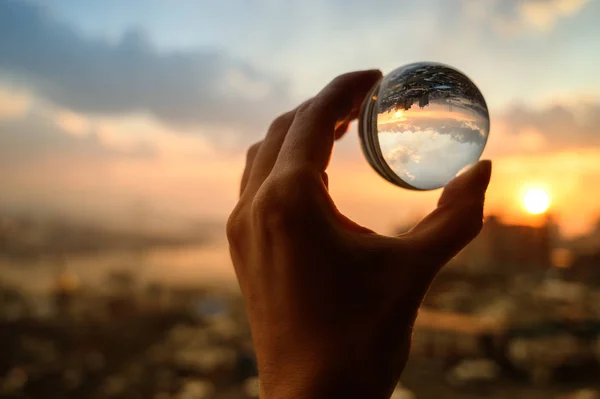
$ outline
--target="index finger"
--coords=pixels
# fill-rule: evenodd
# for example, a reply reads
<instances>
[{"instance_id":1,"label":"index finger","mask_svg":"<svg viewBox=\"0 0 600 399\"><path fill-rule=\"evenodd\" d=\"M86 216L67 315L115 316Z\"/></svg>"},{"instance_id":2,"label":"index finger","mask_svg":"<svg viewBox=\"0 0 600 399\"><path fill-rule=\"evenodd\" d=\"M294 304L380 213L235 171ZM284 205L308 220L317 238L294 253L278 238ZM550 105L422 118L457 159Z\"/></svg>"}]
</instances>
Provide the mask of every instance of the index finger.
<instances>
[{"instance_id":1,"label":"index finger","mask_svg":"<svg viewBox=\"0 0 600 399\"><path fill-rule=\"evenodd\" d=\"M328 165L335 139L335 129L342 124L356 118L361 105L365 97L382 75L379 70L368 70L348 73L337 77L324 88L306 107L299 110L281 148L277 163L284 163L302 167L314 168L320 172L324 171Z\"/></svg>"}]
</instances>

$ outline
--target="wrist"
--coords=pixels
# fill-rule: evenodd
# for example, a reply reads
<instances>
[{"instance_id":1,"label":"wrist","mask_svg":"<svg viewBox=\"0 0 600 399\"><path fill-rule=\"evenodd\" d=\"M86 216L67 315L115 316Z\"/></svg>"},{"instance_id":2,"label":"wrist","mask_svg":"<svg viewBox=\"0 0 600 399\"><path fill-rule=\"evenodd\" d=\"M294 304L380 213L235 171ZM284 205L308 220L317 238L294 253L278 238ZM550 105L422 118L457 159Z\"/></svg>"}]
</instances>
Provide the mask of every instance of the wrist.
<instances>
[{"instance_id":1,"label":"wrist","mask_svg":"<svg viewBox=\"0 0 600 399\"><path fill-rule=\"evenodd\" d=\"M300 366L296 364L281 367L259 371L260 399L315 399L350 398L389 399L398 378L395 373L386 375L385 371L378 367L364 363L360 364L352 364L347 363L324 366L315 364ZM379 370L380 374L374 371Z\"/></svg>"}]
</instances>

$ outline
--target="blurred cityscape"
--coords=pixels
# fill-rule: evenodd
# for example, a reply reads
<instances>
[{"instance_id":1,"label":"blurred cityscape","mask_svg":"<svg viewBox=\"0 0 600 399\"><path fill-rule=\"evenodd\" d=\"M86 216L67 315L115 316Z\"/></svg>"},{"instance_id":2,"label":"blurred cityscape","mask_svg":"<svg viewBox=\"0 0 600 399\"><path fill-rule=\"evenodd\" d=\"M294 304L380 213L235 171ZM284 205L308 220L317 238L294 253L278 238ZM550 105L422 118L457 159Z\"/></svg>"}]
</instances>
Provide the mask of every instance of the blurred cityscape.
<instances>
[{"instance_id":1,"label":"blurred cityscape","mask_svg":"<svg viewBox=\"0 0 600 399\"><path fill-rule=\"evenodd\" d=\"M137 245L125 246L132 254L130 268L113 267L102 271L102 281L93 286L83 284L74 264L78 258L71 256L74 252L94 257L103 249L76 243L97 241L98 233L83 232L67 234L72 230L62 225L62 233L47 224L38 224L5 217L0 225L0 255L8 267L19 267L26 253L52 271L54 278L47 290L31 289L28 284L0 276L0 398L116 398L191 399L258 398L254 353L240 295L235 287L197 282L185 284L140 280L136 271L144 268L145 252L158 245L177 245L169 240L128 238ZM563 239L551 215L544 215L537 226L508 225L493 215L487 218L481 235L448 265L429 292L416 324L410 361L393 398L600 398L600 225L583 238ZM123 248L125 239L105 232L104 248ZM57 253L47 240L65 240ZM31 269L30 280L37 279L37 269Z\"/></svg>"}]
</instances>

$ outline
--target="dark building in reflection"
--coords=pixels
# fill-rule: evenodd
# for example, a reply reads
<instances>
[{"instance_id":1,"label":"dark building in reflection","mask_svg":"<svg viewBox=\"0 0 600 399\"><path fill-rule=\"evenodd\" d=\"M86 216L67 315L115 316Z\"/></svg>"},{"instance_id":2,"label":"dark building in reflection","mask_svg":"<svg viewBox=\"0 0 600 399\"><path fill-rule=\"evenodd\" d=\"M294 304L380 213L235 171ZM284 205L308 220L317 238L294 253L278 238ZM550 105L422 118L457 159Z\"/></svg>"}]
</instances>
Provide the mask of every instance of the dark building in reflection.
<instances>
[{"instance_id":1,"label":"dark building in reflection","mask_svg":"<svg viewBox=\"0 0 600 399\"><path fill-rule=\"evenodd\" d=\"M423 108L429 104L429 93L427 90L419 99L419 107L422 108Z\"/></svg>"}]
</instances>

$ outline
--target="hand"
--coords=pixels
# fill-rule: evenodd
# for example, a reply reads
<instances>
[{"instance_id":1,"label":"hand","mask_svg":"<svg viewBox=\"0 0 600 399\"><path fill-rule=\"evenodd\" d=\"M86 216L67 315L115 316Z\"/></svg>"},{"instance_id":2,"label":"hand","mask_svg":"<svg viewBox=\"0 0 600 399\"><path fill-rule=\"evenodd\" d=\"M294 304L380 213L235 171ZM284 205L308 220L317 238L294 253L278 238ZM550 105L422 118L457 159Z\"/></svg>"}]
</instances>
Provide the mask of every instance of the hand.
<instances>
[{"instance_id":1,"label":"hand","mask_svg":"<svg viewBox=\"0 0 600 399\"><path fill-rule=\"evenodd\" d=\"M264 140L250 148L242 181L240 200L229 219L227 229L233 263L245 301L257 357L262 399L345 398L389 398L407 361L413 324L422 300L439 269L477 235L481 228L485 192L490 179L491 163L484 160L455 179L446 187L435 210L408 233L397 237L380 236L348 219L338 211L328 193L326 172L335 139L344 133L351 119L356 118L363 99L381 76L380 71L363 71L339 76L313 98L273 121Z\"/></svg>"}]
</instances>

